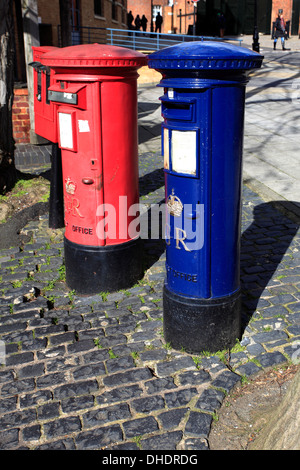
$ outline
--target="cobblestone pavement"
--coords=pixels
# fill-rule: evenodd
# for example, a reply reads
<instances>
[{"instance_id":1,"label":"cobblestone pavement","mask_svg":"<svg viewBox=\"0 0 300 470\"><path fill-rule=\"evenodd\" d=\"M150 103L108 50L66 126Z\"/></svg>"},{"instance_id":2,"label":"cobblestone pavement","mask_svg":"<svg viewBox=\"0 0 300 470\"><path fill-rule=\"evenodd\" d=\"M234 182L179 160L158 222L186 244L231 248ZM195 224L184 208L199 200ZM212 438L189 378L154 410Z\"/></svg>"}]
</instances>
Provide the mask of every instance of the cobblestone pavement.
<instances>
[{"instance_id":1,"label":"cobblestone pavement","mask_svg":"<svg viewBox=\"0 0 300 470\"><path fill-rule=\"evenodd\" d=\"M17 144L15 152L15 164L18 170L26 172L30 169L30 173L40 173L44 169L46 170L50 168L51 162L52 144L39 145L23 144Z\"/></svg>"},{"instance_id":2,"label":"cobblestone pavement","mask_svg":"<svg viewBox=\"0 0 300 470\"><path fill-rule=\"evenodd\" d=\"M0 369L0 449L52 449L161 450L209 450L209 436L211 424L226 394L244 379L272 367L295 360L300 350L300 258L298 225L244 185L241 255L241 275L243 295L243 335L239 344L231 353L193 355L171 349L165 342L162 333L162 294L165 252L163 240L144 240L145 276L138 284L129 289L111 294L103 293L92 296L78 296L67 288L64 282L63 245L63 230L49 230L47 216L30 223L23 229L31 234L31 243L1 251L0 350L3 365ZM149 209L152 204L159 204L164 198L162 159L158 151L140 154L140 186L141 200Z\"/></svg>"}]
</instances>

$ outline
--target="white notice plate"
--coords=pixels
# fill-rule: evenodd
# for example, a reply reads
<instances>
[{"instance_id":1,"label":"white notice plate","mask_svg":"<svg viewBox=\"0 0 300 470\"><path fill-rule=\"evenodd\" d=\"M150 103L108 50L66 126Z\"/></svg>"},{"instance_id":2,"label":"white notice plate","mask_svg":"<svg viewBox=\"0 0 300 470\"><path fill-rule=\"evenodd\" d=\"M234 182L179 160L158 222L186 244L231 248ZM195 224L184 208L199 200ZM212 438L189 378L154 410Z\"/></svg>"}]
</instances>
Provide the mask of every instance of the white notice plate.
<instances>
[{"instance_id":1,"label":"white notice plate","mask_svg":"<svg viewBox=\"0 0 300 470\"><path fill-rule=\"evenodd\" d=\"M169 129L165 128L164 127L163 134L164 152L164 167L165 169L169 169Z\"/></svg>"},{"instance_id":2,"label":"white notice plate","mask_svg":"<svg viewBox=\"0 0 300 470\"><path fill-rule=\"evenodd\" d=\"M173 130L172 133L171 143L172 153L171 157L172 161L172 170L175 172L196 175L196 153L196 137L197 131L179 131Z\"/></svg>"},{"instance_id":3,"label":"white notice plate","mask_svg":"<svg viewBox=\"0 0 300 470\"><path fill-rule=\"evenodd\" d=\"M59 118L59 128L60 142L60 146L63 148L69 149L73 149L73 142L72 121L72 115L68 113L63 113L59 112L58 114Z\"/></svg>"}]
</instances>

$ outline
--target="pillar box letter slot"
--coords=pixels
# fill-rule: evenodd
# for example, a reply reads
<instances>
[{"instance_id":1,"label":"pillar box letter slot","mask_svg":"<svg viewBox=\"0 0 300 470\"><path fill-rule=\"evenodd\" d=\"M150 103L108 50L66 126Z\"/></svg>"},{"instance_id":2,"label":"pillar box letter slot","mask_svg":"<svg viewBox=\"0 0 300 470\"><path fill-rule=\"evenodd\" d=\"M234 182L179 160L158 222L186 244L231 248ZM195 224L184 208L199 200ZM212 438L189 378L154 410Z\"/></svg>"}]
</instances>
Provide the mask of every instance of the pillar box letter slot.
<instances>
[{"instance_id":1,"label":"pillar box letter slot","mask_svg":"<svg viewBox=\"0 0 300 470\"><path fill-rule=\"evenodd\" d=\"M193 99L188 100L188 99L180 101L176 101L165 98L167 97L162 97L162 115L165 119L194 121L195 117L195 100Z\"/></svg>"},{"instance_id":2,"label":"pillar box letter slot","mask_svg":"<svg viewBox=\"0 0 300 470\"><path fill-rule=\"evenodd\" d=\"M57 107L57 122L59 146L61 147L64 188L65 226L64 248L66 272L66 281L69 287L82 294L91 294L103 291L114 291L131 286L142 276L139 233L131 233L129 226L133 218L129 209L139 204L138 169L137 108L137 70L142 66L147 64L147 58L142 54L125 48L94 44L66 47L44 55L41 61L54 72L54 83L48 88L48 99Z\"/></svg>"},{"instance_id":3,"label":"pillar box letter slot","mask_svg":"<svg viewBox=\"0 0 300 470\"><path fill-rule=\"evenodd\" d=\"M213 352L233 346L241 331L241 298L239 272L240 258L240 219L243 129L244 115L245 88L250 70L261 67L263 57L255 52L223 42L202 41L175 45L153 53L148 58L148 66L157 70L164 76L159 85L165 89L162 98L162 149L164 156L165 188L167 209L166 232L166 277L164 287L164 338L176 349L184 348L187 352L196 353L206 350Z\"/></svg>"},{"instance_id":4,"label":"pillar box letter slot","mask_svg":"<svg viewBox=\"0 0 300 470\"><path fill-rule=\"evenodd\" d=\"M51 101L62 104L66 104L75 105L79 108L86 109L86 84L75 84L69 83L65 89L65 82L60 82L53 85L48 88L48 100ZM64 88L62 90L62 83Z\"/></svg>"}]
</instances>

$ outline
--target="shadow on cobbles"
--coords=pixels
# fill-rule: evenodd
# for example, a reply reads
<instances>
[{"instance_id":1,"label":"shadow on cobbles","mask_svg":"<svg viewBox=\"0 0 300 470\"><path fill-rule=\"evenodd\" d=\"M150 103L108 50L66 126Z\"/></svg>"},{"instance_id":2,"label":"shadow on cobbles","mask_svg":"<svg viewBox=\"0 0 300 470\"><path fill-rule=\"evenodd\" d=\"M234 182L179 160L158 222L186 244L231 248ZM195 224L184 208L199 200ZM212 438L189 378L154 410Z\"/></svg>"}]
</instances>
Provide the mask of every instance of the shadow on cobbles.
<instances>
[{"instance_id":1,"label":"shadow on cobbles","mask_svg":"<svg viewBox=\"0 0 300 470\"><path fill-rule=\"evenodd\" d=\"M243 296L243 328L245 329L251 318L256 311L263 308L273 308L272 298L294 293L298 290L293 284L299 283L300 277L296 275L296 270L300 265L300 254L298 242L295 236L300 225L292 221L274 207L274 203L264 203L249 208L249 213L253 211L251 223L247 227L247 207L243 210L244 224L244 229L241 239L241 285ZM276 308L273 313L276 314ZM277 315L281 312L277 311Z\"/></svg>"},{"instance_id":2,"label":"shadow on cobbles","mask_svg":"<svg viewBox=\"0 0 300 470\"><path fill-rule=\"evenodd\" d=\"M141 197L146 195L162 187L164 187L165 182L164 177L164 172L163 168L159 168L161 169L156 169L144 175L139 178L139 185L140 195Z\"/></svg>"},{"instance_id":3,"label":"shadow on cobbles","mask_svg":"<svg viewBox=\"0 0 300 470\"><path fill-rule=\"evenodd\" d=\"M32 234L22 234L21 231L22 229L29 221L36 220L42 215L46 214L49 209L49 204L46 202L41 202L33 205L20 211L10 218L5 224L1 224L0 229L0 250L9 248L13 246L21 246L25 243L29 242Z\"/></svg>"},{"instance_id":4,"label":"shadow on cobbles","mask_svg":"<svg viewBox=\"0 0 300 470\"><path fill-rule=\"evenodd\" d=\"M163 207L164 200L162 200L153 206L148 208L147 212L141 217L141 235L144 255L143 258L144 270L146 271L152 268L161 258L165 252L166 247L164 235L165 229L165 215L163 211L161 211L161 207ZM163 279L165 275L161 274L161 269L159 269L159 278ZM164 265L164 260L160 263Z\"/></svg>"},{"instance_id":5,"label":"shadow on cobbles","mask_svg":"<svg viewBox=\"0 0 300 470\"><path fill-rule=\"evenodd\" d=\"M150 114L152 114L152 113L160 108L160 102L151 103L143 101L139 101L138 104L138 113L139 119L146 117Z\"/></svg>"},{"instance_id":6,"label":"shadow on cobbles","mask_svg":"<svg viewBox=\"0 0 300 470\"><path fill-rule=\"evenodd\" d=\"M163 168L157 168L153 169L153 162L158 157L148 153L144 159L148 164L140 170L145 173L139 177L140 202L143 206L141 218L141 235L143 246L143 255L144 269L147 270L157 263L165 251L165 245L164 234L165 230L164 221L165 223L164 204L165 200L164 195L164 172ZM163 278L163 275L157 274L159 277Z\"/></svg>"}]
</instances>

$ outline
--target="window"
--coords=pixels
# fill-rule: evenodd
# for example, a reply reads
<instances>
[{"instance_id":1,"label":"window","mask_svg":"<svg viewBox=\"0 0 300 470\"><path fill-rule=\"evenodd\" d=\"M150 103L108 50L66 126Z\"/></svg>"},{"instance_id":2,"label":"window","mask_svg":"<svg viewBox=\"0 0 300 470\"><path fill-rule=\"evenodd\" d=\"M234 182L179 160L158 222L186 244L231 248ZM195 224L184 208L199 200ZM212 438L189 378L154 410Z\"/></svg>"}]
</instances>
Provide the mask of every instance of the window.
<instances>
[{"instance_id":1,"label":"window","mask_svg":"<svg viewBox=\"0 0 300 470\"><path fill-rule=\"evenodd\" d=\"M102 0L94 0L94 14L98 16L103 16L103 11Z\"/></svg>"},{"instance_id":2,"label":"window","mask_svg":"<svg viewBox=\"0 0 300 470\"><path fill-rule=\"evenodd\" d=\"M153 11L152 9L153 15L153 21L155 22L156 17L159 12L162 16L162 6L160 5L153 5Z\"/></svg>"},{"instance_id":3,"label":"window","mask_svg":"<svg viewBox=\"0 0 300 470\"><path fill-rule=\"evenodd\" d=\"M116 0L112 0L112 18L113 20L117 20L117 7Z\"/></svg>"}]
</instances>

